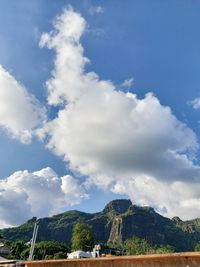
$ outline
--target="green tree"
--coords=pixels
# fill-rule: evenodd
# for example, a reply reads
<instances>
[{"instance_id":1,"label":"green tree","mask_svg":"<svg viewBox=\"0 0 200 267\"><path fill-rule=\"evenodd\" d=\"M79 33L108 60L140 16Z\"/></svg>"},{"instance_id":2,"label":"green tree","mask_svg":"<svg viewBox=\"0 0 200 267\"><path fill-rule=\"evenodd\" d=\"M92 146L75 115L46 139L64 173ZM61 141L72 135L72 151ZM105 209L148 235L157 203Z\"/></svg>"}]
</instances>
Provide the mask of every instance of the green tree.
<instances>
[{"instance_id":1,"label":"green tree","mask_svg":"<svg viewBox=\"0 0 200 267\"><path fill-rule=\"evenodd\" d=\"M30 247L29 246L25 248L24 249L21 253L20 255L20 259L27 260L29 256L30 251Z\"/></svg>"},{"instance_id":2,"label":"green tree","mask_svg":"<svg viewBox=\"0 0 200 267\"><path fill-rule=\"evenodd\" d=\"M66 256L66 253L60 251L60 252L55 253L53 257L53 259L62 259L66 258L67 254Z\"/></svg>"},{"instance_id":3,"label":"green tree","mask_svg":"<svg viewBox=\"0 0 200 267\"><path fill-rule=\"evenodd\" d=\"M21 255L22 251L26 248L26 245L24 241L23 240L19 240L14 242L13 242L11 246L9 258L18 259L22 258L21 257Z\"/></svg>"},{"instance_id":4,"label":"green tree","mask_svg":"<svg viewBox=\"0 0 200 267\"><path fill-rule=\"evenodd\" d=\"M144 239L136 237L129 239L125 241L124 248L125 246L126 255L142 255L149 254L153 249L148 242Z\"/></svg>"},{"instance_id":5,"label":"green tree","mask_svg":"<svg viewBox=\"0 0 200 267\"><path fill-rule=\"evenodd\" d=\"M65 258L67 257L68 247L63 243L62 243L55 241L42 241L35 244L34 255L35 258L40 260L50 258L54 258L54 256L58 258L59 257ZM21 256L22 259L27 259L29 255L30 248L26 248L22 251Z\"/></svg>"},{"instance_id":6,"label":"green tree","mask_svg":"<svg viewBox=\"0 0 200 267\"><path fill-rule=\"evenodd\" d=\"M200 251L200 243L197 243L195 246L195 251Z\"/></svg>"},{"instance_id":7,"label":"green tree","mask_svg":"<svg viewBox=\"0 0 200 267\"><path fill-rule=\"evenodd\" d=\"M65 253L66 256L69 248L64 244L57 241L42 241L38 243L37 243L35 247L36 251L36 254L39 259L44 259L49 255L53 255L59 252L61 252Z\"/></svg>"},{"instance_id":8,"label":"green tree","mask_svg":"<svg viewBox=\"0 0 200 267\"><path fill-rule=\"evenodd\" d=\"M87 224L83 223L76 223L73 229L72 240L72 249L75 250L80 250L87 251L92 249L94 245L94 239L91 227Z\"/></svg>"},{"instance_id":9,"label":"green tree","mask_svg":"<svg viewBox=\"0 0 200 267\"><path fill-rule=\"evenodd\" d=\"M163 245L159 246L157 249L156 247L155 253L160 254L171 253L175 252L175 251L174 247L173 247L169 245Z\"/></svg>"}]
</instances>

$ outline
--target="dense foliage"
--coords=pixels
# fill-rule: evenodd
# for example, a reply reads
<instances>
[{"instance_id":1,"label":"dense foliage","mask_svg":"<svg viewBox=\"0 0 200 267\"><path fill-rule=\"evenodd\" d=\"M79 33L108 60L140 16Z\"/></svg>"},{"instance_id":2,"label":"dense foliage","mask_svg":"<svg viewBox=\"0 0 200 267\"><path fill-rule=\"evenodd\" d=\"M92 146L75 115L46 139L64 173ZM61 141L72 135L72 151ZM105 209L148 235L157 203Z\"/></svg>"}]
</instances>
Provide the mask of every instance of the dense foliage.
<instances>
[{"instance_id":1,"label":"dense foliage","mask_svg":"<svg viewBox=\"0 0 200 267\"><path fill-rule=\"evenodd\" d=\"M126 255L137 255L156 254L174 253L174 248L168 245L164 246L165 245L158 246L160 247L150 245L147 240L141 238L135 237L125 241L124 246L124 248Z\"/></svg>"},{"instance_id":2,"label":"dense foliage","mask_svg":"<svg viewBox=\"0 0 200 267\"><path fill-rule=\"evenodd\" d=\"M56 241L43 241L35 244L34 254L34 258L39 260L46 259L50 259L67 258L67 254L69 251L68 246L67 248L66 244L60 243ZM30 250L30 245L26 244L24 241L20 240L12 243L11 248L10 254L10 258L17 259L24 259L24 260L28 259Z\"/></svg>"},{"instance_id":3,"label":"dense foliage","mask_svg":"<svg viewBox=\"0 0 200 267\"><path fill-rule=\"evenodd\" d=\"M23 240L20 240L13 242L11 246L10 253L10 258L17 259L21 259L21 253L24 252L22 251L26 249L26 245L24 241Z\"/></svg>"},{"instance_id":4,"label":"dense foliage","mask_svg":"<svg viewBox=\"0 0 200 267\"><path fill-rule=\"evenodd\" d=\"M77 223L74 227L72 237L72 250L76 250L91 251L94 245L94 239L93 234L91 228L88 224L82 223Z\"/></svg>"},{"instance_id":5,"label":"dense foliage","mask_svg":"<svg viewBox=\"0 0 200 267\"><path fill-rule=\"evenodd\" d=\"M125 241L125 247L126 255L142 255L149 254L149 253L152 249L148 242L144 239L139 238L135 237L136 238L132 238Z\"/></svg>"},{"instance_id":6,"label":"dense foliage","mask_svg":"<svg viewBox=\"0 0 200 267\"><path fill-rule=\"evenodd\" d=\"M195 251L199 252L200 250L200 243L197 243L195 246Z\"/></svg>"}]
</instances>

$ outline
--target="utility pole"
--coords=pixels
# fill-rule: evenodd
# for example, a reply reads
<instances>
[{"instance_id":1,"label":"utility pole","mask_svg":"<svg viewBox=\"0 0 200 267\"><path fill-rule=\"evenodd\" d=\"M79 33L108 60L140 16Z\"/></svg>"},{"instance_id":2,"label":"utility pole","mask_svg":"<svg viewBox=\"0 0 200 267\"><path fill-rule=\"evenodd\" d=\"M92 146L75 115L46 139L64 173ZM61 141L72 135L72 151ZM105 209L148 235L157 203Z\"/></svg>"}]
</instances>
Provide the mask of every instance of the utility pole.
<instances>
[{"instance_id":1,"label":"utility pole","mask_svg":"<svg viewBox=\"0 0 200 267\"><path fill-rule=\"evenodd\" d=\"M31 244L29 256L28 260L31 261L32 261L33 257L34 250L35 246L36 239L37 237L38 229L39 225L38 227L38 222L36 221L34 226L33 235L31 240Z\"/></svg>"}]
</instances>

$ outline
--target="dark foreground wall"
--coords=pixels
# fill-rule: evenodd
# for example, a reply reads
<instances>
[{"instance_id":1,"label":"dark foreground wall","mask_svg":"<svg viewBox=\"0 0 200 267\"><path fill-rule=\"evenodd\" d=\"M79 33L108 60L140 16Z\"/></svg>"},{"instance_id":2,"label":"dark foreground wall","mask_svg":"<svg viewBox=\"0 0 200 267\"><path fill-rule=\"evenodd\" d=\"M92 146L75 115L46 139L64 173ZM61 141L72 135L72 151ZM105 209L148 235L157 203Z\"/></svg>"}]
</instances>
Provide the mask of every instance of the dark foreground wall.
<instances>
[{"instance_id":1,"label":"dark foreground wall","mask_svg":"<svg viewBox=\"0 0 200 267\"><path fill-rule=\"evenodd\" d=\"M26 267L200 267L200 253L174 253L176 254L154 255L141 256L111 257L107 258L85 259L61 260L37 261L25 262Z\"/></svg>"}]
</instances>

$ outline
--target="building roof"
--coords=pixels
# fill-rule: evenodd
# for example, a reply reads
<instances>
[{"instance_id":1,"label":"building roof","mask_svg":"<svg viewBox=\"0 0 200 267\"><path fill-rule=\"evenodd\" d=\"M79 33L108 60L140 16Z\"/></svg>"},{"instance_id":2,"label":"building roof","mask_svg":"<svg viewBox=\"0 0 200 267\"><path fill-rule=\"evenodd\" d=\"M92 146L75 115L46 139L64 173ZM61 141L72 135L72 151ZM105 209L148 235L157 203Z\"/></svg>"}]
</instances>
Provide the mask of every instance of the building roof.
<instances>
[{"instance_id":1,"label":"building roof","mask_svg":"<svg viewBox=\"0 0 200 267\"><path fill-rule=\"evenodd\" d=\"M73 252L68 254L68 258L72 258L70 259L75 258L91 258L92 256L93 255L89 252L85 252L80 250L76 251Z\"/></svg>"},{"instance_id":2,"label":"building roof","mask_svg":"<svg viewBox=\"0 0 200 267\"><path fill-rule=\"evenodd\" d=\"M0 262L3 261L9 261L7 259L0 256Z\"/></svg>"}]
</instances>

